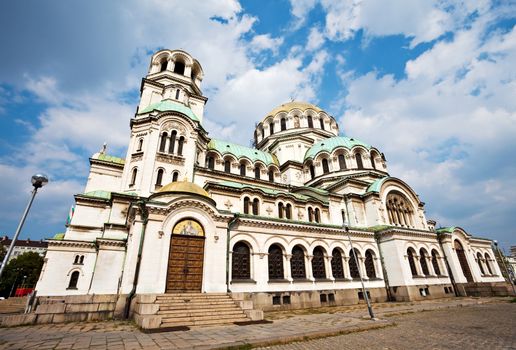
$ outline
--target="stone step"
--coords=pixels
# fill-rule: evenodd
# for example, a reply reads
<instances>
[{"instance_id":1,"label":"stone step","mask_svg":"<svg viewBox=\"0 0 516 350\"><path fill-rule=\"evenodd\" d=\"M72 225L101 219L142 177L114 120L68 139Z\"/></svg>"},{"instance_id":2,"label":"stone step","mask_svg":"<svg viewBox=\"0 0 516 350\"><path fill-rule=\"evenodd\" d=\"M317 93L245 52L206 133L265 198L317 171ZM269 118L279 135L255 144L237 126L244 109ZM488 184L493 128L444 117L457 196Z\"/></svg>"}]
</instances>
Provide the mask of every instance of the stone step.
<instances>
[{"instance_id":1,"label":"stone step","mask_svg":"<svg viewBox=\"0 0 516 350\"><path fill-rule=\"evenodd\" d=\"M158 311L157 315L163 315L163 317L182 317L207 316L222 315L243 314L243 311L241 309L234 307L236 308L217 310L208 309L188 310L163 310Z\"/></svg>"},{"instance_id":2,"label":"stone step","mask_svg":"<svg viewBox=\"0 0 516 350\"><path fill-rule=\"evenodd\" d=\"M228 296L208 296L210 297L204 296L199 297L187 296L157 296L156 299L158 301L164 301L162 300L170 301L181 300L179 301L188 300L207 300L205 301L212 300L232 300L232 298Z\"/></svg>"},{"instance_id":3,"label":"stone step","mask_svg":"<svg viewBox=\"0 0 516 350\"><path fill-rule=\"evenodd\" d=\"M228 297L230 296L226 293L169 293L165 294L160 294L156 295L157 298L178 297L182 298L184 297L199 298L220 297Z\"/></svg>"},{"instance_id":4,"label":"stone step","mask_svg":"<svg viewBox=\"0 0 516 350\"><path fill-rule=\"evenodd\" d=\"M230 304L207 305L203 304L189 304L175 305L163 304L159 304L159 310L164 311L169 311L178 310L176 311L184 310L182 311L189 310L200 310L204 309L209 310L217 310L232 309L236 308L240 309L238 305L232 303Z\"/></svg>"},{"instance_id":5,"label":"stone step","mask_svg":"<svg viewBox=\"0 0 516 350\"><path fill-rule=\"evenodd\" d=\"M240 317L236 317L221 319L222 318L206 319L189 319L185 320L175 319L163 319L160 328L174 327L181 326L195 326L212 325L216 325L231 324L235 322L245 322L250 320L247 317L244 316Z\"/></svg>"},{"instance_id":6,"label":"stone step","mask_svg":"<svg viewBox=\"0 0 516 350\"><path fill-rule=\"evenodd\" d=\"M175 306L194 305L209 305L213 306L220 305L227 305L234 304L236 303L232 300L215 300L211 301L156 301L156 304L163 305Z\"/></svg>"}]
</instances>

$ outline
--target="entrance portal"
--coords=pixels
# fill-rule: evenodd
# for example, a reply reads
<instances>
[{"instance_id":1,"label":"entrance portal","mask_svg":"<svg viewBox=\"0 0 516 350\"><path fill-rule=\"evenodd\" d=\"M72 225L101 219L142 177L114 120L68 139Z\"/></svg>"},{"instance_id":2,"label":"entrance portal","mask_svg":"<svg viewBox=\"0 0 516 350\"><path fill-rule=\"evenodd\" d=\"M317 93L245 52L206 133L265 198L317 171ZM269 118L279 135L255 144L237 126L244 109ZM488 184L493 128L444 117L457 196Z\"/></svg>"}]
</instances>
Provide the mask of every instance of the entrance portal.
<instances>
[{"instance_id":1,"label":"entrance portal","mask_svg":"<svg viewBox=\"0 0 516 350\"><path fill-rule=\"evenodd\" d=\"M167 278L166 292L200 292L202 287L203 264L204 252L204 233L201 226L193 220L188 219L182 221L175 226L171 238Z\"/></svg>"}]
</instances>

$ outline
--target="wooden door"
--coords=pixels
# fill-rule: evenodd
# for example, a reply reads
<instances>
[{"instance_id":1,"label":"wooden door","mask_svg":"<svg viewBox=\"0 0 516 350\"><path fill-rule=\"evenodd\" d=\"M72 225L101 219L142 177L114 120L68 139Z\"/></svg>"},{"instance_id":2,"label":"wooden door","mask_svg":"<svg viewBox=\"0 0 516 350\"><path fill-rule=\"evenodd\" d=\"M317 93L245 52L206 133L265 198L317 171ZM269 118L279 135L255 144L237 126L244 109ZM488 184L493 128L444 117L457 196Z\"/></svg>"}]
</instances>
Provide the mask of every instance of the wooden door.
<instances>
[{"instance_id":1,"label":"wooden door","mask_svg":"<svg viewBox=\"0 0 516 350\"><path fill-rule=\"evenodd\" d=\"M195 236L179 235L173 234L171 237L167 279L166 292L200 292L202 285L203 264L204 252L204 237Z\"/></svg>"}]
</instances>

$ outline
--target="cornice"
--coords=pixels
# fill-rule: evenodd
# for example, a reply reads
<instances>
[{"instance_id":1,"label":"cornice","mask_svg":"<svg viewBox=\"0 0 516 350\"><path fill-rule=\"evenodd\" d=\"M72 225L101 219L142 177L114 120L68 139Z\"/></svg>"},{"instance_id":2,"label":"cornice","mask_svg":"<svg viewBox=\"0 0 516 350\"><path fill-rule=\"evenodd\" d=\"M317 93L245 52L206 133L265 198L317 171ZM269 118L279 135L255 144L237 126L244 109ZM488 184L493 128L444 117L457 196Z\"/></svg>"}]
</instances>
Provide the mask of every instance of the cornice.
<instances>
[{"instance_id":1,"label":"cornice","mask_svg":"<svg viewBox=\"0 0 516 350\"><path fill-rule=\"evenodd\" d=\"M101 160L93 158L89 158L90 164L90 165L97 164L102 165L108 167L119 169L123 169L125 165L126 164L115 163Z\"/></svg>"},{"instance_id":2,"label":"cornice","mask_svg":"<svg viewBox=\"0 0 516 350\"><path fill-rule=\"evenodd\" d=\"M48 242L48 247L65 247L84 248L88 248L95 249L96 247L94 242L77 241L73 240L59 240L47 239L46 242Z\"/></svg>"}]
</instances>

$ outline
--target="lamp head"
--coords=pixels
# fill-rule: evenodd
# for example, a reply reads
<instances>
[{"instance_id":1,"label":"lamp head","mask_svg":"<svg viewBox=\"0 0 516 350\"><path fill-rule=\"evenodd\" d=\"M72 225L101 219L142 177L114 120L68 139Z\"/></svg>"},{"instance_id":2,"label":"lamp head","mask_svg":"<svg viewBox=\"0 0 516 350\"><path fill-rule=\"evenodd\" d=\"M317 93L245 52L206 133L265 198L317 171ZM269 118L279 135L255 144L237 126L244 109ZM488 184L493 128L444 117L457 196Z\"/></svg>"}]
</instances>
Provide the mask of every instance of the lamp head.
<instances>
[{"instance_id":1,"label":"lamp head","mask_svg":"<svg viewBox=\"0 0 516 350\"><path fill-rule=\"evenodd\" d=\"M43 174L36 174L32 176L31 181L32 185L37 189L42 187L48 183L48 176L47 176Z\"/></svg>"},{"instance_id":2,"label":"lamp head","mask_svg":"<svg viewBox=\"0 0 516 350\"><path fill-rule=\"evenodd\" d=\"M498 246L498 241L497 240L493 240L494 245L497 246Z\"/></svg>"}]
</instances>

